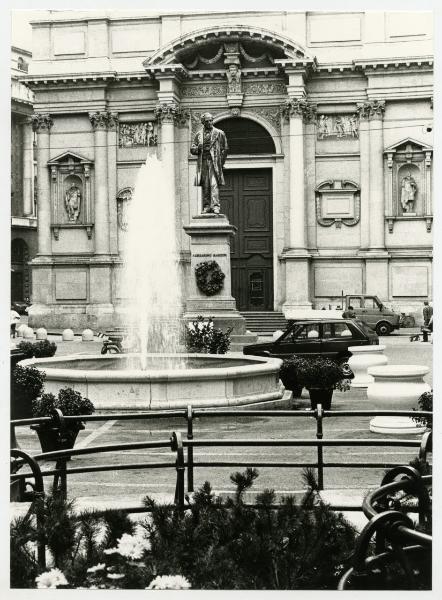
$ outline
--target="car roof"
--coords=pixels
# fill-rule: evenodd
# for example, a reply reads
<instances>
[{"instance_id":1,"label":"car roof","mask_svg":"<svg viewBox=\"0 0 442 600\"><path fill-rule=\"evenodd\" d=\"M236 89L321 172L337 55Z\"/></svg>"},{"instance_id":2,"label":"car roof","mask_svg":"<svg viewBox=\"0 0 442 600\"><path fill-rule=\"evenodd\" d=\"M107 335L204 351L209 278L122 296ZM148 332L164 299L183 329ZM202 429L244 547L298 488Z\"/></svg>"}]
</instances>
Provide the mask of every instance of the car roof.
<instances>
[{"instance_id":1,"label":"car roof","mask_svg":"<svg viewBox=\"0 0 442 600\"><path fill-rule=\"evenodd\" d=\"M344 323L350 323L354 322L354 319L332 318L326 318L324 319L305 319L301 320L299 319L287 320L292 324L309 324L330 323L337 323L335 322Z\"/></svg>"}]
</instances>

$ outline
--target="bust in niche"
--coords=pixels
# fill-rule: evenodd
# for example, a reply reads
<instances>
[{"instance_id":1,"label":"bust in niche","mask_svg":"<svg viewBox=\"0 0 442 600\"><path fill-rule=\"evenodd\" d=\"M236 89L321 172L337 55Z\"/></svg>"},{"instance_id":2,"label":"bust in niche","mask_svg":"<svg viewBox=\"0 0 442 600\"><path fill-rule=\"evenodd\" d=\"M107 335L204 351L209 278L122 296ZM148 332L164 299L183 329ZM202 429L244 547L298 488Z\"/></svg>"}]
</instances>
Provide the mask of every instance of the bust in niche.
<instances>
[{"instance_id":1,"label":"bust in niche","mask_svg":"<svg viewBox=\"0 0 442 600\"><path fill-rule=\"evenodd\" d=\"M81 205L81 191L79 187L73 182L66 192L65 197L65 206L68 217L69 222L73 223L77 222L79 217Z\"/></svg>"},{"instance_id":2,"label":"bust in niche","mask_svg":"<svg viewBox=\"0 0 442 600\"><path fill-rule=\"evenodd\" d=\"M410 170L407 175L402 178L401 185L400 201L404 214L413 214L415 209L415 199L417 191L417 185L415 180L412 176Z\"/></svg>"}]
</instances>

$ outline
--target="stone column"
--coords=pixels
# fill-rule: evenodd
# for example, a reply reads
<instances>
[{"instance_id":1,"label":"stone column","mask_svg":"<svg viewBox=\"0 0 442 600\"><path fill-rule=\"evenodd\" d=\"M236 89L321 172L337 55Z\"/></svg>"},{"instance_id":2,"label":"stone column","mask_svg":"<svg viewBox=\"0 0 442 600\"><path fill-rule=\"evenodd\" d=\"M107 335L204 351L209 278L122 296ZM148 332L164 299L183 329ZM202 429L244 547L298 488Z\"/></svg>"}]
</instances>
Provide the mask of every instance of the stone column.
<instances>
[{"instance_id":1,"label":"stone column","mask_svg":"<svg viewBox=\"0 0 442 600\"><path fill-rule=\"evenodd\" d=\"M32 119L26 119L22 125L23 129L23 216L29 216L33 214L33 140Z\"/></svg>"},{"instance_id":2,"label":"stone column","mask_svg":"<svg viewBox=\"0 0 442 600\"><path fill-rule=\"evenodd\" d=\"M370 155L369 116L370 112L368 103L358 104L359 122L360 158L360 176L361 198L361 250L367 250L370 242Z\"/></svg>"},{"instance_id":3,"label":"stone column","mask_svg":"<svg viewBox=\"0 0 442 600\"><path fill-rule=\"evenodd\" d=\"M290 205L289 216L289 248L282 254L286 264L286 300L283 306L283 310L286 318L296 318L306 309L311 309L311 304L309 300L309 271L306 228L306 214L304 142L304 123L312 119L315 113L314 107L302 99L289 99L282 109L283 113L289 120L289 174L289 197Z\"/></svg>"},{"instance_id":4,"label":"stone column","mask_svg":"<svg viewBox=\"0 0 442 600\"><path fill-rule=\"evenodd\" d=\"M383 159L383 116L385 109L385 101L378 101L376 100L370 103L370 120L369 124L370 136L370 158L369 162L370 176L370 225L369 248L372 251L383 251L385 248L385 241L384 237L385 225L384 184Z\"/></svg>"},{"instance_id":5,"label":"stone column","mask_svg":"<svg viewBox=\"0 0 442 600\"><path fill-rule=\"evenodd\" d=\"M49 114L40 113L32 116L32 124L34 129L37 133L37 163L38 199L38 255L50 255L51 251L51 232L50 228L51 222L50 191L50 178L48 166L48 162L50 157L50 129L53 123L52 119Z\"/></svg>"},{"instance_id":6,"label":"stone column","mask_svg":"<svg viewBox=\"0 0 442 600\"><path fill-rule=\"evenodd\" d=\"M94 137L95 153L95 188L94 211L94 222L95 254L109 254L110 249L109 240L109 224L108 171L108 159L107 134L108 128L115 126L115 115L107 111L88 114L90 119L95 133Z\"/></svg>"}]
</instances>

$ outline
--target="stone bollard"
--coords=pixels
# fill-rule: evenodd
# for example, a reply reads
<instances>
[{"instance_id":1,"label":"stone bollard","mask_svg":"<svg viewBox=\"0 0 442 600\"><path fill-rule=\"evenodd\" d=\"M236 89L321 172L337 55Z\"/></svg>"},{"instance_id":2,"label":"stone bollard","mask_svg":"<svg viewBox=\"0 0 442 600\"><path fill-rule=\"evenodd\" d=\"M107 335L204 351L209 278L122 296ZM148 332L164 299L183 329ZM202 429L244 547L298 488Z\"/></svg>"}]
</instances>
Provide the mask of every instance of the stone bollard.
<instances>
[{"instance_id":1,"label":"stone bollard","mask_svg":"<svg viewBox=\"0 0 442 600\"><path fill-rule=\"evenodd\" d=\"M93 341L94 337L93 331L90 329L85 329L82 333L82 341Z\"/></svg>"},{"instance_id":2,"label":"stone bollard","mask_svg":"<svg viewBox=\"0 0 442 600\"><path fill-rule=\"evenodd\" d=\"M25 323L21 323L16 329L16 332L18 337L24 337L24 330L28 328L28 327Z\"/></svg>"},{"instance_id":3,"label":"stone bollard","mask_svg":"<svg viewBox=\"0 0 442 600\"><path fill-rule=\"evenodd\" d=\"M23 331L23 338L26 339L34 339L34 332L32 328L27 326L26 326L24 330Z\"/></svg>"},{"instance_id":4,"label":"stone bollard","mask_svg":"<svg viewBox=\"0 0 442 600\"><path fill-rule=\"evenodd\" d=\"M370 345L366 346L352 346L347 349L352 353L348 363L355 376L351 383L351 388L367 388L369 384L373 382L374 378L368 374L368 368L378 366L382 366L388 363L387 357L383 354L385 349L385 345Z\"/></svg>"},{"instance_id":5,"label":"stone bollard","mask_svg":"<svg viewBox=\"0 0 442 600\"><path fill-rule=\"evenodd\" d=\"M65 329L62 333L62 340L65 341L73 341L74 339L74 334L72 330L72 329L67 328L69 329Z\"/></svg>"},{"instance_id":6,"label":"stone bollard","mask_svg":"<svg viewBox=\"0 0 442 600\"><path fill-rule=\"evenodd\" d=\"M44 328L38 328L36 332L36 339L39 340L46 340L47 338L47 330Z\"/></svg>"},{"instance_id":7,"label":"stone bollard","mask_svg":"<svg viewBox=\"0 0 442 600\"><path fill-rule=\"evenodd\" d=\"M429 371L428 367L417 365L387 365L368 368L368 372L375 380L367 386L367 401L382 405L382 409L389 410L411 410L418 407L418 399L423 393L431 390L430 386L422 379ZM411 417L393 416L377 416L370 421L370 431L378 433L401 434L412 433L416 434L425 432L425 427L414 422Z\"/></svg>"}]
</instances>

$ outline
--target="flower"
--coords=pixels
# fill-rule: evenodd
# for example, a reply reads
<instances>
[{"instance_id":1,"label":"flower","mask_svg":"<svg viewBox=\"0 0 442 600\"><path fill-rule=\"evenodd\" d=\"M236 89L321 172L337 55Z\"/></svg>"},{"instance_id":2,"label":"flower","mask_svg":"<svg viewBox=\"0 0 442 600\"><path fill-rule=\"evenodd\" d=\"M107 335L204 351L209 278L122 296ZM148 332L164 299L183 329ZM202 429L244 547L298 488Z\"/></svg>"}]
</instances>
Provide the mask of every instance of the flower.
<instances>
[{"instance_id":1,"label":"flower","mask_svg":"<svg viewBox=\"0 0 442 600\"><path fill-rule=\"evenodd\" d=\"M106 567L105 563L101 563L87 569L87 572L90 573L94 573L101 570L104 570Z\"/></svg>"},{"instance_id":2,"label":"flower","mask_svg":"<svg viewBox=\"0 0 442 600\"><path fill-rule=\"evenodd\" d=\"M115 580L124 578L125 576L124 574L116 573L108 573L107 576L107 578Z\"/></svg>"},{"instance_id":3,"label":"flower","mask_svg":"<svg viewBox=\"0 0 442 600\"><path fill-rule=\"evenodd\" d=\"M172 575L166 575L162 576L157 576L150 584L146 589L176 589L190 589L191 585L189 581L184 577L180 575L170 576Z\"/></svg>"},{"instance_id":4,"label":"flower","mask_svg":"<svg viewBox=\"0 0 442 600\"><path fill-rule=\"evenodd\" d=\"M35 578L37 584L37 588L41 589L46 588L58 588L56 586L67 585L68 583L64 575L57 567L53 569L45 572Z\"/></svg>"},{"instance_id":5,"label":"flower","mask_svg":"<svg viewBox=\"0 0 442 600\"><path fill-rule=\"evenodd\" d=\"M115 554L118 553L118 548L114 547L116 548L109 548L104 550L103 553L107 555Z\"/></svg>"},{"instance_id":6,"label":"flower","mask_svg":"<svg viewBox=\"0 0 442 600\"><path fill-rule=\"evenodd\" d=\"M143 554L144 550L150 549L150 545L149 541L139 536L132 536L128 534L124 534L118 541L118 546L117 550L120 555L129 558L136 560L141 558Z\"/></svg>"}]
</instances>

